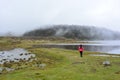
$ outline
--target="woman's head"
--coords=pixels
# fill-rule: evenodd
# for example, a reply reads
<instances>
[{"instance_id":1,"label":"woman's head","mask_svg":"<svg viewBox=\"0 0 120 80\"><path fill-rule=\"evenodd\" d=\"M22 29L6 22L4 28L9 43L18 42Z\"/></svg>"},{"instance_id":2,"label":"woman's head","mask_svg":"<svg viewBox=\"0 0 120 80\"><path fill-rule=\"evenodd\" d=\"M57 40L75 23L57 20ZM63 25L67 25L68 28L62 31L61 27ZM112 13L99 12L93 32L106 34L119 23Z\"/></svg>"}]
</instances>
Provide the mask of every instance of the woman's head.
<instances>
[{"instance_id":1,"label":"woman's head","mask_svg":"<svg viewBox=\"0 0 120 80\"><path fill-rule=\"evenodd\" d=\"M78 45L81 47L82 47L82 45Z\"/></svg>"}]
</instances>

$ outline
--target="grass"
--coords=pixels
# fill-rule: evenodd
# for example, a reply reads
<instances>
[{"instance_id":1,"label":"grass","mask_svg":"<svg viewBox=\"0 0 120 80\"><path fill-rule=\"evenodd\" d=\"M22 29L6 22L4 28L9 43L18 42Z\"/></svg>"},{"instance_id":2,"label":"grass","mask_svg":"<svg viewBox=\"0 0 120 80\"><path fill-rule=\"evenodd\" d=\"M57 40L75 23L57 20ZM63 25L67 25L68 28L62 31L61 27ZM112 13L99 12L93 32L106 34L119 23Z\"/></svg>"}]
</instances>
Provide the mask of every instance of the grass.
<instances>
[{"instance_id":1,"label":"grass","mask_svg":"<svg viewBox=\"0 0 120 80\"><path fill-rule=\"evenodd\" d=\"M120 58L109 57L91 56L88 54L98 54L100 53L92 52L85 51L83 57L79 57L79 52L76 50L70 50L55 48L29 48L27 47L31 47L32 44L34 44L34 42L28 43L30 42L25 41L21 41L22 43L14 45L17 46L22 47L27 49L33 53L36 54L37 60L37 62L46 64L47 66L43 69L38 68L40 67L32 66L33 64L34 66L34 62L29 64L32 64L26 67L28 68L25 68L21 69L6 73L1 74L0 76L0 80L119 80L120 78ZM111 66L104 67L102 63L102 62L106 60L108 60L111 62Z\"/></svg>"}]
</instances>

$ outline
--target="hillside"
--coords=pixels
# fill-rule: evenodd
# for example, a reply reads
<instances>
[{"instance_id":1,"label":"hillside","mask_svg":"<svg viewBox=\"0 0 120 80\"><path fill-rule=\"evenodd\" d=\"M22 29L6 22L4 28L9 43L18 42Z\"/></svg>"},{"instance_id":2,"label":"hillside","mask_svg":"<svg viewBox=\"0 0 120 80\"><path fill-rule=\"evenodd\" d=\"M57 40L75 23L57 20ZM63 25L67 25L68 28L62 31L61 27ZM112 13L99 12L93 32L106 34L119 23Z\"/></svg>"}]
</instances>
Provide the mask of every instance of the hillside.
<instances>
[{"instance_id":1,"label":"hillside","mask_svg":"<svg viewBox=\"0 0 120 80\"><path fill-rule=\"evenodd\" d=\"M44 28L41 28L27 32L22 36L27 36L31 37L29 36L33 37L31 36L42 37L59 37L70 38L74 39L87 40L109 40L109 39L111 40L120 39L119 34L120 36L120 33L118 32L112 31L104 28L100 28L88 26L72 25L51 25L53 26L48 26Z\"/></svg>"}]
</instances>

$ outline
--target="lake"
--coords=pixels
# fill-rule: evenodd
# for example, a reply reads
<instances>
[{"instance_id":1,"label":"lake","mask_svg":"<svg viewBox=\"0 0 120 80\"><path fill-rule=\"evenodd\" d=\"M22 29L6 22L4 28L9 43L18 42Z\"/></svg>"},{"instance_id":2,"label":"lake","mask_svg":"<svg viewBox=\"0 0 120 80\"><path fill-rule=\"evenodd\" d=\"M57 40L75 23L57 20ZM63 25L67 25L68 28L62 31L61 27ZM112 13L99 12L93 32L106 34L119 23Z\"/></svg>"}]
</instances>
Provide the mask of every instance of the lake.
<instances>
[{"instance_id":1,"label":"lake","mask_svg":"<svg viewBox=\"0 0 120 80\"><path fill-rule=\"evenodd\" d=\"M83 45L85 50L88 51L98 52L112 54L120 54L120 40L113 40L105 41L101 40L103 41L80 41L76 43L50 43L42 44L38 45L40 44L36 45L33 45L33 47L38 47L53 48L59 48L72 49L77 50L78 45L82 44ZM82 43L83 42L85 43Z\"/></svg>"}]
</instances>

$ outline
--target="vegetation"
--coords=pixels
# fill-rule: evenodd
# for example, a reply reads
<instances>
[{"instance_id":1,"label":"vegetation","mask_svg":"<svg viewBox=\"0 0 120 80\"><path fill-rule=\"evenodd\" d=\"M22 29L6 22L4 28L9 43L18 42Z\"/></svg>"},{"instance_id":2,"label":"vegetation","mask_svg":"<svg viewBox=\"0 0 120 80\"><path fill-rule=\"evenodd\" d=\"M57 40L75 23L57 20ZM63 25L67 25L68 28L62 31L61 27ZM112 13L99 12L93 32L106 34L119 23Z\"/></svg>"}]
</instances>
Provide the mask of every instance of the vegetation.
<instances>
[{"instance_id":1,"label":"vegetation","mask_svg":"<svg viewBox=\"0 0 120 80\"><path fill-rule=\"evenodd\" d=\"M55 48L33 48L32 45L38 43L42 42L41 41L35 40L24 40L16 39L20 42L18 43L14 43L14 47L19 47L24 48L28 50L32 53L36 54L37 60L30 63L20 62L19 65L21 68L18 69L14 71L9 72L5 72L1 74L0 75L0 80L119 80L120 78L120 58L110 57L90 56L90 54L100 54L96 52L89 52L85 51L83 57L84 58L79 57L79 52L76 50L71 50ZM3 46L4 47L10 49L12 45L11 44L14 39L8 38L3 38L5 39L0 39L0 41L2 44L10 43L6 41L7 42L3 43L3 41L9 39L11 40L10 44ZM101 63L104 61L105 61L108 60L111 62L111 65L106 67ZM39 63L40 64L47 64L43 68L39 67ZM15 64L11 66L14 67L18 66L16 64ZM37 63L38 65L36 65Z\"/></svg>"},{"instance_id":2,"label":"vegetation","mask_svg":"<svg viewBox=\"0 0 120 80\"><path fill-rule=\"evenodd\" d=\"M42 28L27 32L22 36L26 36L33 37L33 36L40 37L54 37L58 38L63 37L69 39L67 38L72 39L87 40L101 40L108 39L106 40L111 39L120 39L119 34L120 36L120 33L118 32L112 31L107 29L101 28L91 27L87 26L73 25L54 25L50 26L45 27L47 28Z\"/></svg>"}]
</instances>

